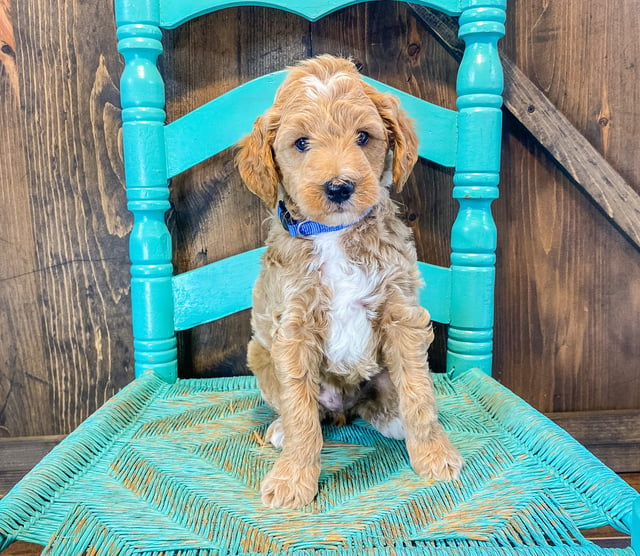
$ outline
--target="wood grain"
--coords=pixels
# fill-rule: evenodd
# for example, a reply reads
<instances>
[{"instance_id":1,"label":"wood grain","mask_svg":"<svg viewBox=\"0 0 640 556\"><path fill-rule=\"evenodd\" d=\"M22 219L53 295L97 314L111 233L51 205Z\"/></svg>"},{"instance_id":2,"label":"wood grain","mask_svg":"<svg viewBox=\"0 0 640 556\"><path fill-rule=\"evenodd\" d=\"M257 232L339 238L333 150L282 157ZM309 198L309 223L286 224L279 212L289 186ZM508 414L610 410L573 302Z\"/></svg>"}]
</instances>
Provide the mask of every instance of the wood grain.
<instances>
[{"instance_id":1,"label":"wood grain","mask_svg":"<svg viewBox=\"0 0 640 556\"><path fill-rule=\"evenodd\" d=\"M0 73L0 310L0 434L7 436L65 434L132 377L126 238L132 222L125 207L119 132L118 78L122 65L115 46L111 3L24 1L11 6L17 89L4 69ZM499 231L495 349L496 376L542 411L639 409L640 291L638 253L602 216L514 118L506 117L501 198L493 204ZM352 6L316 23L265 8L229 9L202 17L166 35L167 53L160 59L167 78L169 120L245 80L322 52L354 56L366 73L452 109L457 65L401 3L382 2ZM638 193L640 158L635 155L640 131L639 95L640 43L634 39L640 20L634 0L553 2L535 0L510 3L503 51ZM183 174L173 182L170 226L176 230L175 268L183 271L263 243L265 209L240 183L229 151ZM450 172L422 162L398 200L416 236L421 259L447 264L450 226L457 208L450 197ZM249 329L247 312L184 334L181 341L182 374L200 376L234 371L242 366ZM435 368L442 367L443 331L431 360Z\"/></svg>"},{"instance_id":2,"label":"wood grain","mask_svg":"<svg viewBox=\"0 0 640 556\"><path fill-rule=\"evenodd\" d=\"M553 158L599 207L636 247L640 249L640 196L589 142L509 58L503 52L502 59L504 74L504 106L540 143ZM428 8L413 5L411 9L456 60L461 60L464 50L464 42L457 37L457 23L455 19ZM607 105L600 113L599 125L605 127L609 125L610 111Z\"/></svg>"},{"instance_id":3,"label":"wood grain","mask_svg":"<svg viewBox=\"0 0 640 556\"><path fill-rule=\"evenodd\" d=\"M2 175L4 249L0 290L3 369L0 396L0 422L6 435L67 433L131 378L126 239L130 218L124 210L121 155L118 146L119 119L117 81L121 65L115 50L113 27L102 24L114 20L110 5L69 2L61 5L35 0L14 5L13 19L21 96L18 111L8 95L1 95L3 128L10 128L10 149L1 149L8 162L0 164Z\"/></svg>"},{"instance_id":4,"label":"wood grain","mask_svg":"<svg viewBox=\"0 0 640 556\"><path fill-rule=\"evenodd\" d=\"M15 106L19 106L19 99L20 95L16 63L15 42L13 27L11 3L10 0L0 0L0 68L3 69L10 87L9 95Z\"/></svg>"},{"instance_id":5,"label":"wood grain","mask_svg":"<svg viewBox=\"0 0 640 556\"><path fill-rule=\"evenodd\" d=\"M573 127L565 116L553 106L540 90L523 87L524 75L512 62L504 63L508 101L507 106L511 112L536 138L579 186L583 188L588 195L622 232L632 241L636 248L640 249L640 197L584 137ZM603 127L608 126L609 118L602 115L599 121Z\"/></svg>"},{"instance_id":6,"label":"wood grain","mask_svg":"<svg viewBox=\"0 0 640 556\"><path fill-rule=\"evenodd\" d=\"M0 150L0 240L2 263L0 267L0 430L0 436L25 435L37 434L44 424L37 417L40 412L50 416L53 410L49 400L50 380L46 370L46 356L41 341L43 336L40 315L40 305L37 300L38 288L35 257L36 235L31 224L32 202L27 175L30 162L26 148L30 138L23 133L23 120L21 112L16 110L17 96L11 72L7 72L9 79L0 79L0 112L3 146ZM13 38L12 22L9 18L8 3L3 3L1 9L3 16L3 36ZM15 69L15 58L11 59Z\"/></svg>"},{"instance_id":7,"label":"wood grain","mask_svg":"<svg viewBox=\"0 0 640 556\"><path fill-rule=\"evenodd\" d=\"M636 317L640 312L639 252L605 221L595 208L513 118L506 118L502 182L503 198L495 206L500 229L496 326L496 358L497 376L543 412L640 408L638 362L640 358L640 323ZM531 2L526 9L512 10L503 47L506 52L533 81L630 184L639 184L640 162L630 154L639 119L630 115L629 108L637 99L637 90L626 90L622 77L638 73L630 59L640 60L640 46L626 39L639 19L624 5L617 9L600 0L583 3ZM610 116L606 141L596 118L603 106L603 89L607 90L607 106ZM612 35L623 37L624 55L612 42Z\"/></svg>"}]
</instances>

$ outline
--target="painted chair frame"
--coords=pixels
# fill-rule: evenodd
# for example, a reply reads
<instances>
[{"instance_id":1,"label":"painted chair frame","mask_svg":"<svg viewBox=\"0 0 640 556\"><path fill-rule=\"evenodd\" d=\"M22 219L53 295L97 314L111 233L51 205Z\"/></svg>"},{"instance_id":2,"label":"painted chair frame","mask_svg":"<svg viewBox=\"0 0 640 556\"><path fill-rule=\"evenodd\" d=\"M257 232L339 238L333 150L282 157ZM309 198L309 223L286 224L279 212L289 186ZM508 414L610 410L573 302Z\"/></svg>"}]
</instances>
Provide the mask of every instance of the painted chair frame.
<instances>
[{"instance_id":1,"label":"painted chair frame","mask_svg":"<svg viewBox=\"0 0 640 556\"><path fill-rule=\"evenodd\" d=\"M119 48L126 61L121 86L125 167L129 207L135 216L130 245L136 375L151 370L173 382L177 377L177 356L175 332L250 307L249 290L257 274L244 275L246 279L217 294L229 302L224 312L215 308L219 299L203 304L203 288L208 288L215 271L212 267L184 276L173 276L170 236L163 219L169 207L169 178L234 144L246 131L250 123L268 107L285 72L274 74L255 80L165 126L163 81L155 63L162 49L160 28L170 28L201 14L221 8L248 4L280 7L314 21L339 8L360 2L318 1L297 4L285 1L262 2L168 1L153 2L116 2ZM441 108L393 89L417 123L422 157L455 169L453 197L460 203L459 214L453 226L451 266L446 268L422 264L421 269L429 288L422 293L435 320L449 324L447 369L458 373L474 366L491 373L495 268L496 229L491 213L491 202L498 197L503 76L496 43L504 34L505 0L432 0L418 3L460 16L460 36L468 43L457 80L457 112ZM255 269L259 253L242 255L242 266ZM235 268L235 261L219 262L220 271ZM376 82L379 88L392 89Z\"/></svg>"}]
</instances>

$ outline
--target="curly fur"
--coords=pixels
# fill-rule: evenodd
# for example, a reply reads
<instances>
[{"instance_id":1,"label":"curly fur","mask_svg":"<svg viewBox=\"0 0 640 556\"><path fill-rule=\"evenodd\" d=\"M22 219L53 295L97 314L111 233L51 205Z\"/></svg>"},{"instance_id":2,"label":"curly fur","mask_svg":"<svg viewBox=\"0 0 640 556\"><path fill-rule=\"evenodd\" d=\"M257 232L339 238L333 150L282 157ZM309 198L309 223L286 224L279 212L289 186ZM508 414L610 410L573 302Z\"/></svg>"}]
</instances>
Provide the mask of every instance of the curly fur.
<instances>
[{"instance_id":1,"label":"curly fur","mask_svg":"<svg viewBox=\"0 0 640 556\"><path fill-rule=\"evenodd\" d=\"M298 508L312 501L317 492L322 442L321 419L330 418L339 424L356 415L368 420L380 433L393 438L405 438L412 466L421 477L447 480L457 477L463 460L438 423L426 352L434 336L428 312L417 303L420 280L411 232L398 218L388 190L402 188L417 159L417 140L412 124L400 108L397 97L381 93L362 80L351 61L325 55L294 66L277 93L273 106L256 120L252 133L241 141L237 157L238 168L247 187L273 208L281 197L296 220L310 219L330 225L353 224L345 229L309 237L290 237L274 214L260 275L254 289L252 320L253 336L248 348L248 365L256 376L265 401L279 414L266 436L282 453L262 483L262 502L273 507ZM346 202L332 202L325 189L327 182L353 183L353 193ZM295 143L305 137L307 149L301 151ZM367 143L357 139L366 131Z\"/></svg>"}]
</instances>

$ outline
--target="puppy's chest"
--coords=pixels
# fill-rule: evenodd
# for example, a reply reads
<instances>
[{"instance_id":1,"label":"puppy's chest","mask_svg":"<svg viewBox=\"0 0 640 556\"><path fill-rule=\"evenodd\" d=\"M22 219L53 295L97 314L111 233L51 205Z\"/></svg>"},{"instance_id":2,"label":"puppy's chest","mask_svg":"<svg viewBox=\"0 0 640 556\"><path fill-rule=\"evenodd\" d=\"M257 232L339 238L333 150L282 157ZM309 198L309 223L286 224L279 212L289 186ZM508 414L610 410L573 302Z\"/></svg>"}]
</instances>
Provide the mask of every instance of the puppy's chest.
<instances>
[{"instance_id":1,"label":"puppy's chest","mask_svg":"<svg viewBox=\"0 0 640 556\"><path fill-rule=\"evenodd\" d=\"M369 269L348 259L342 247L338 233L328 233L314 237L314 252L316 256L320 281L329 295L324 307L328 324L328 332L324 348L330 371L337 372L341 374L349 372L351 366L372 363L373 351L373 331L372 322L375 317L378 300L379 277L374 269ZM364 368L360 372L366 372Z\"/></svg>"}]
</instances>

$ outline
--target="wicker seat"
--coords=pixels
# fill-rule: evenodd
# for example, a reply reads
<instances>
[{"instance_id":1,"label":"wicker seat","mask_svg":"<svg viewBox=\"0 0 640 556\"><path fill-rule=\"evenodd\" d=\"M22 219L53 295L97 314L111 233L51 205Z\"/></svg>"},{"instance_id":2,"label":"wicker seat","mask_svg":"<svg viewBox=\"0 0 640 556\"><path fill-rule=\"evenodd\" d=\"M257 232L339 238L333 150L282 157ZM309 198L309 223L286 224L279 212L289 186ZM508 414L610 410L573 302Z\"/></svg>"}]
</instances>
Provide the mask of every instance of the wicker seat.
<instances>
[{"instance_id":1,"label":"wicker seat","mask_svg":"<svg viewBox=\"0 0 640 556\"><path fill-rule=\"evenodd\" d=\"M121 87L127 192L135 223L131 237L132 295L136 378L62 442L0 502L0 550L17 540L43 544L48 554L166 555L271 554L640 554L640 496L571 437L491 377L495 230L489 206L497 196L500 140L502 78L496 44L504 32L505 0L429 0L420 3L460 16L460 34L467 46L458 79L458 112L444 109L397 91L404 107L417 122L422 157L455 169L453 194L461 206L452 230L451 267L445 268L419 263L427 285L421 298L435 319L448 325L447 368L434 375L440 420L466 461L461 478L448 484L420 479L411 470L404 443L383 437L366 422L358 420L344 427L326 426L318 497L302 510L270 510L261 504L259 484L278 453L262 440L274 414L263 404L253 376L178 380L175 333L248 308L262 250L250 251L174 277L171 262L171 240L165 224L170 178L234 144L271 101L284 72L259 77L165 126L163 81L156 67L163 32L207 11L253 2L204 0L116 0L119 47L126 61ZM292 11L312 21L355 0L271 1L266 4ZM579 531L604 525L632 534L632 549L603 549L587 541Z\"/></svg>"}]
</instances>

